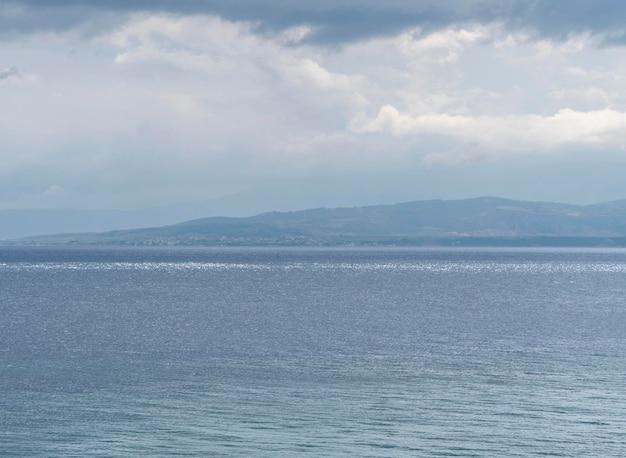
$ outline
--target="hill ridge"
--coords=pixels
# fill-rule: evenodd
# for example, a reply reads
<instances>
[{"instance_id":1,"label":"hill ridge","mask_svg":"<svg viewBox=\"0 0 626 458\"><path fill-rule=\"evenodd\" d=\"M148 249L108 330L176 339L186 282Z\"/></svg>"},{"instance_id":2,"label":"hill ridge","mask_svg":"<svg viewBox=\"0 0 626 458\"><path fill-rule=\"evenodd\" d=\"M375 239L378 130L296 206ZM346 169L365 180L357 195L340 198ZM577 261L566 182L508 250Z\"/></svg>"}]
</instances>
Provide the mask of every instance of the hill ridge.
<instances>
[{"instance_id":1,"label":"hill ridge","mask_svg":"<svg viewBox=\"0 0 626 458\"><path fill-rule=\"evenodd\" d=\"M506 240L517 245L524 239L537 243L537 239L545 239L540 244L558 240L562 245L568 238L573 245L579 245L584 238L589 243L617 244L616 240L626 236L626 199L591 205L581 205L546 202L521 201L489 196L460 200L422 200L393 204L356 207L321 208L284 212L268 212L248 217L206 217L165 226L94 233L62 234L21 239L20 243L72 243L150 245L332 245L361 244L502 244Z\"/></svg>"}]
</instances>

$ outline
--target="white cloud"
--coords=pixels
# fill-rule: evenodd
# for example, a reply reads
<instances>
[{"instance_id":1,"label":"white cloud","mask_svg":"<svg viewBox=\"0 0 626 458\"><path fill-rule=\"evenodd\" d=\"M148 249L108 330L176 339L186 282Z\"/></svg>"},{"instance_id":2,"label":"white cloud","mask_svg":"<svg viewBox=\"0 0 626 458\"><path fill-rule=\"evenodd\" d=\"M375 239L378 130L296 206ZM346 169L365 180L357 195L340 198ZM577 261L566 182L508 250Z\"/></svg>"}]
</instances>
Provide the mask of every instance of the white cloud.
<instances>
[{"instance_id":1,"label":"white cloud","mask_svg":"<svg viewBox=\"0 0 626 458\"><path fill-rule=\"evenodd\" d=\"M396 41L396 45L401 52L407 56L414 58L423 56L432 53L437 62L441 64L451 63L457 61L464 48L475 44L490 37L491 34L489 29L481 25L473 25L467 28L462 27L458 28L450 28L424 35L420 29L416 29L405 32L400 35Z\"/></svg>"},{"instance_id":2,"label":"white cloud","mask_svg":"<svg viewBox=\"0 0 626 458\"><path fill-rule=\"evenodd\" d=\"M296 60L288 59L281 69L289 80L296 82L300 84L309 85L325 90L350 90L352 86L349 76L338 74L333 74L311 59L307 58Z\"/></svg>"},{"instance_id":3,"label":"white cloud","mask_svg":"<svg viewBox=\"0 0 626 458\"><path fill-rule=\"evenodd\" d=\"M360 76L331 71L323 65L323 54L314 48L303 46L293 47L312 32L309 27L297 27L287 30L276 36L256 35L252 25L245 22L233 22L210 16L179 17L163 16L137 16L111 37L111 43L119 49L115 58L117 64L128 66L144 64L166 66L199 82L204 78L206 85L204 91L222 91L222 103L233 104L239 100L246 105L239 108L249 110L257 103L272 104L276 89L286 84L294 86L302 103L302 93L315 105L320 102L307 94L311 92L333 97L345 104L364 104L365 100L359 89L364 80ZM242 101L242 95L251 95L255 100ZM337 104L329 99L328 103Z\"/></svg>"},{"instance_id":4,"label":"white cloud","mask_svg":"<svg viewBox=\"0 0 626 458\"><path fill-rule=\"evenodd\" d=\"M301 26L297 26L289 28L282 32L277 38L278 42L284 45L295 45L300 43L306 38L310 36L314 31L313 27L306 25Z\"/></svg>"},{"instance_id":5,"label":"white cloud","mask_svg":"<svg viewBox=\"0 0 626 458\"><path fill-rule=\"evenodd\" d=\"M277 71L289 80L294 80L326 90L352 91L352 78L348 75L334 73L323 67L315 51L305 48L297 48L290 46L305 38L312 30L307 27L299 27L287 30L275 37L266 37L254 34L252 25L244 22L230 22L211 16L182 17L162 16L138 16L111 37L112 43L122 49L114 60L120 64L151 62L169 64L186 71L196 71L208 74L225 73L233 75L240 73L254 77L267 70Z\"/></svg>"},{"instance_id":6,"label":"white cloud","mask_svg":"<svg viewBox=\"0 0 626 458\"><path fill-rule=\"evenodd\" d=\"M233 57L250 57L259 44L259 39L251 33L251 24L225 21L217 17L208 16L183 17L162 15L150 16L141 15L134 18L110 36L111 43L121 49L114 60L118 63L129 63L157 61L177 66L183 69L195 71L213 71Z\"/></svg>"},{"instance_id":7,"label":"white cloud","mask_svg":"<svg viewBox=\"0 0 626 458\"><path fill-rule=\"evenodd\" d=\"M158 194L172 200L195 200L214 195L215 189L244 189L252 182L276 182L287 177L387 174L388 178L408 170L447 169L423 164L447 164L457 171L484 166L483 161L506 167L509 152L552 151L593 146L595 157L622 144L625 137L626 97L622 96L626 73L626 49L598 48L594 37L576 34L563 41L538 38L531 32L508 31L503 24L457 24L431 33L417 29L331 47L314 45L308 40L317 30L303 25L272 34L249 22L229 21L212 15L135 15L113 32L86 39L76 33L35 35L4 43L0 80L0 124L2 176L33 181L32 194L40 199L42 183L54 183L65 192L56 196L71 205L71 198L117 208L123 196L125 206L138 206ZM38 75L37 84L24 84L29 75ZM120 190L116 193L101 193L106 187Z\"/></svg>"},{"instance_id":8,"label":"white cloud","mask_svg":"<svg viewBox=\"0 0 626 458\"><path fill-rule=\"evenodd\" d=\"M457 138L464 142L474 142L484 147L506 151L547 150L568 146L586 145L609 148L621 145L626 134L626 113L608 109L585 112L563 109L550 116L543 116L532 114L497 117L438 114L427 114L414 116L398 111L395 107L388 105L382 107L376 117L368 118L364 116L358 117L352 122L352 130L359 133L389 133L397 136L427 134L434 134Z\"/></svg>"}]
</instances>

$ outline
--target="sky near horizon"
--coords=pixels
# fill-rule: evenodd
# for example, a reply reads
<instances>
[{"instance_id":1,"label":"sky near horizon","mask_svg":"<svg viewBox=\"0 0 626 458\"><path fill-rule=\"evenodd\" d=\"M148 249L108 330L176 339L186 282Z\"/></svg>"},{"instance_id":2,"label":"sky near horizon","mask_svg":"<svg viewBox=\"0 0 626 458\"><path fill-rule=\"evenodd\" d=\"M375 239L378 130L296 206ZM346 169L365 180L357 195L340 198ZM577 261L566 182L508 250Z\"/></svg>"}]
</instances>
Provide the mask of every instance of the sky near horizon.
<instances>
[{"instance_id":1,"label":"sky near horizon","mask_svg":"<svg viewBox=\"0 0 626 458\"><path fill-rule=\"evenodd\" d=\"M197 201L232 199L232 214L329 206L351 206L437 198L451 199L488 195L527 200L545 200L585 204L626 198L626 2L619 0L423 0L322 0L312 1L280 0L101 0L0 0L0 208L100 208L133 209Z\"/></svg>"}]
</instances>

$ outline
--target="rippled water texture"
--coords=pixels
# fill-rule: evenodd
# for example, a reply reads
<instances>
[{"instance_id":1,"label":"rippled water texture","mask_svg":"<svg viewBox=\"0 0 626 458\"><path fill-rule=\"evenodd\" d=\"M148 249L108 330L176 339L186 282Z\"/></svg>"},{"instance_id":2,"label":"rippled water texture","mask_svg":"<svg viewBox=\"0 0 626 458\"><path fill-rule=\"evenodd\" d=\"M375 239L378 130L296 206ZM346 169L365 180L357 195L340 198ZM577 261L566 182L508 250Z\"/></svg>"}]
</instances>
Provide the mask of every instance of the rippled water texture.
<instances>
[{"instance_id":1,"label":"rippled water texture","mask_svg":"<svg viewBox=\"0 0 626 458\"><path fill-rule=\"evenodd\" d=\"M626 250L567 250L253 249L101 249L1 248L0 257L0 455L23 456L626 456Z\"/></svg>"}]
</instances>

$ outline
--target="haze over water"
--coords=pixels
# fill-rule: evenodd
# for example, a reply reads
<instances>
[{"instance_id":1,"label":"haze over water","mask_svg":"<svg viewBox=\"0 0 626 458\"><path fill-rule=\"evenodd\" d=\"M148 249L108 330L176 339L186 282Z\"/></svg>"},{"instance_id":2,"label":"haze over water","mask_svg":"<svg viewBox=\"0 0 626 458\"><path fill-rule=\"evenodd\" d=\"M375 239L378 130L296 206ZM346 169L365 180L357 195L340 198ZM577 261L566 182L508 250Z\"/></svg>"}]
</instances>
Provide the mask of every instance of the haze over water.
<instances>
[{"instance_id":1,"label":"haze over water","mask_svg":"<svg viewBox=\"0 0 626 458\"><path fill-rule=\"evenodd\" d=\"M244 456L618 456L626 453L626 281L626 250L267 249L155 249L3 248L0 254L0 454L20 456L169 456L173 455Z\"/></svg>"}]
</instances>

